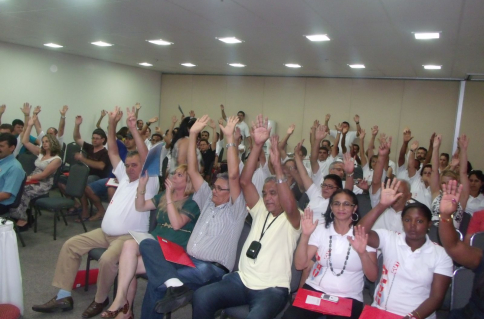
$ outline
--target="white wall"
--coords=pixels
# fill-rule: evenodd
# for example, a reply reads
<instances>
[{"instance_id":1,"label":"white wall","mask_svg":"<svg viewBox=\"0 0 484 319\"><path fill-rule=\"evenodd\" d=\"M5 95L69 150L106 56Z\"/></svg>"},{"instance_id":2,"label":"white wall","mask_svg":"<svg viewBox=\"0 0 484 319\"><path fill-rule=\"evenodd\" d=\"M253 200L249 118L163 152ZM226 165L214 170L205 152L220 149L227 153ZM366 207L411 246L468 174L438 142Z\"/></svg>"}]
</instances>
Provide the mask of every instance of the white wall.
<instances>
[{"instance_id":1,"label":"white wall","mask_svg":"<svg viewBox=\"0 0 484 319\"><path fill-rule=\"evenodd\" d=\"M112 110L116 105L123 107L124 113L127 106L131 106L138 102L143 106L139 114L141 119L146 120L151 117L159 115L161 86L161 72L132 67L41 49L32 48L0 42L0 104L7 104L7 110L2 118L2 123L10 123L14 119L18 118L23 120L23 115L19 109L25 101L35 106L42 105L42 111L39 116L44 131L51 126L57 127L60 119L59 109L64 105L69 105L66 122L65 143L72 141L72 135L75 115L82 115L84 120L81 129L81 135L86 141L90 141L91 134L100 115L101 109ZM102 122L102 128L107 129L107 117ZM118 127L125 126L125 115Z\"/></svg>"}]
</instances>

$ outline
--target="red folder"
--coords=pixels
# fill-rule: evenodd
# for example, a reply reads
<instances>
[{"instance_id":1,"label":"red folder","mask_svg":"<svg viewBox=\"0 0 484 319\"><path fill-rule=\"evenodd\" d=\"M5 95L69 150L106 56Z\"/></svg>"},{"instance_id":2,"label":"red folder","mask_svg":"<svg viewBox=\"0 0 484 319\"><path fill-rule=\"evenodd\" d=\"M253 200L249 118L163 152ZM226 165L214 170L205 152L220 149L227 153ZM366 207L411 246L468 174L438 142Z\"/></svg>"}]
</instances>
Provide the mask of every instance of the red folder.
<instances>
[{"instance_id":1,"label":"red folder","mask_svg":"<svg viewBox=\"0 0 484 319\"><path fill-rule=\"evenodd\" d=\"M195 268L195 266L188 255L183 248L179 245L163 238L159 236L157 236L159 243L165 258L168 261L179 264Z\"/></svg>"},{"instance_id":2,"label":"red folder","mask_svg":"<svg viewBox=\"0 0 484 319\"><path fill-rule=\"evenodd\" d=\"M39 184L39 181L35 180L28 180L30 181L26 181L25 184L26 185L35 184Z\"/></svg>"},{"instance_id":3,"label":"red folder","mask_svg":"<svg viewBox=\"0 0 484 319\"><path fill-rule=\"evenodd\" d=\"M311 296L319 298L322 296L323 292L312 291L300 288L293 303L293 307L294 306L317 312L325 314L341 316L349 317L351 316L352 302L353 300L339 297L338 303L335 303L321 299L320 305L308 304L306 302L308 296Z\"/></svg>"},{"instance_id":4,"label":"red folder","mask_svg":"<svg viewBox=\"0 0 484 319\"><path fill-rule=\"evenodd\" d=\"M362 318L369 319L401 319L402 317L401 315L397 315L384 310L378 309L378 308L365 305L364 309L359 318L362 319Z\"/></svg>"}]
</instances>

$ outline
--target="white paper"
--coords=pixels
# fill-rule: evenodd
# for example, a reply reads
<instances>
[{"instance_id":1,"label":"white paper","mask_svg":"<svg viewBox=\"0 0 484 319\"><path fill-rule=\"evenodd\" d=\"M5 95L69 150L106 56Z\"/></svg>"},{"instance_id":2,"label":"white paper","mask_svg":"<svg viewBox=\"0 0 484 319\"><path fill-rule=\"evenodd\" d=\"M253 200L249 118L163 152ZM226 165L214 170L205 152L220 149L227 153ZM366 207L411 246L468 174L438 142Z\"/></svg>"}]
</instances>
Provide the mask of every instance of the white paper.
<instances>
[{"instance_id":1,"label":"white paper","mask_svg":"<svg viewBox=\"0 0 484 319\"><path fill-rule=\"evenodd\" d=\"M320 306L321 299L320 298L308 295L305 303L308 304L319 306Z\"/></svg>"},{"instance_id":2,"label":"white paper","mask_svg":"<svg viewBox=\"0 0 484 319\"><path fill-rule=\"evenodd\" d=\"M139 245L141 241L146 240L144 239L148 239L157 240L149 233L145 233L133 231L129 231L129 232Z\"/></svg>"}]
</instances>

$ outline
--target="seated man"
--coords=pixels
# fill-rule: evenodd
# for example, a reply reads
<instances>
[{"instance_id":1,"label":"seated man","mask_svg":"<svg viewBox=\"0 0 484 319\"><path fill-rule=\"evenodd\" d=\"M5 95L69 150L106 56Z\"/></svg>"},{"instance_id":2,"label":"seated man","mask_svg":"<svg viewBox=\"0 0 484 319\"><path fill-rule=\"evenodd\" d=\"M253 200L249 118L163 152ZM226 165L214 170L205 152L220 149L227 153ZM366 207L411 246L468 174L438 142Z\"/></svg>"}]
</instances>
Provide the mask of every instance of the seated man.
<instances>
[{"instance_id":1,"label":"seated man","mask_svg":"<svg viewBox=\"0 0 484 319\"><path fill-rule=\"evenodd\" d=\"M284 307L288 301L291 276L291 265L296 244L301 232L300 227L301 214L284 176L278 146L278 136L271 137L271 153L270 158L277 176L268 178L264 186L262 199L258 194L251 180L257 164L257 158L265 142L269 137L270 130L267 126L267 120L259 115L255 126L252 150L240 178L240 183L253 219L252 227L242 250L238 272L225 275L221 281L198 289L195 293L193 299L193 318L213 319L217 310L242 305L249 304L250 308L249 318L274 318Z\"/></svg>"},{"instance_id":2,"label":"seated man","mask_svg":"<svg viewBox=\"0 0 484 319\"><path fill-rule=\"evenodd\" d=\"M0 136L0 215L8 213L9 209L9 205L13 204L17 196L22 194L18 194L25 175L25 173L20 163L14 157L13 153L17 145L17 138L13 135L9 133L2 133Z\"/></svg>"},{"instance_id":3,"label":"seated man","mask_svg":"<svg viewBox=\"0 0 484 319\"><path fill-rule=\"evenodd\" d=\"M48 128L46 133L51 135L55 137L58 141L61 148L62 150L64 143L64 136L65 122L66 114L68 110L68 106L64 105L60 111L60 119L58 129L54 127L52 127ZM41 125L38 116L35 125L41 132L38 137L38 140L41 141L43 136L46 134L42 131Z\"/></svg>"},{"instance_id":4,"label":"seated man","mask_svg":"<svg viewBox=\"0 0 484 319\"><path fill-rule=\"evenodd\" d=\"M99 314L109 304L108 293L117 275L119 257L125 240L132 238L128 231L148 232L149 212L138 212L135 208L135 197L141 171L147 153L146 146L143 150L144 143L140 140L140 152L134 151L127 154L125 163L120 159L115 138L115 127L122 115L117 107L114 112L110 112L109 143L109 157L114 166L113 172L119 181L119 186L105 214L101 227L90 232L75 236L64 243L59 256L52 285L60 289L55 297L43 305L33 305L32 310L45 313L73 310L73 299L71 295L72 287L83 256L94 248L107 248L99 261L99 272L95 299L82 315L83 318L90 318ZM153 196L157 194L159 187L158 177L150 177L146 190L147 196ZM130 130L136 130L134 117Z\"/></svg>"},{"instance_id":5,"label":"seated man","mask_svg":"<svg viewBox=\"0 0 484 319\"><path fill-rule=\"evenodd\" d=\"M147 240L141 242L140 250L149 280L143 303L142 318L162 318L164 313L170 312L190 301L190 297L195 289L206 284L218 281L227 273L233 269L236 257L237 245L247 213L244 198L239 186L239 172L237 150L235 146L233 133L237 120L236 116L229 118L226 127L222 127L228 142L227 146L228 173L219 174L211 190L198 171L198 166L196 154L196 143L197 135L207 123L209 116L203 116L194 124L190 130L188 156L188 170L195 192L193 199L201 209L201 213L187 245L187 251L197 268L192 268L178 265L166 261L160 248L159 242ZM155 313L155 302L161 299L156 305Z\"/></svg>"},{"instance_id":6,"label":"seated man","mask_svg":"<svg viewBox=\"0 0 484 319\"><path fill-rule=\"evenodd\" d=\"M10 133L10 135L13 131L13 126L10 124L5 123L0 125L0 133Z\"/></svg>"}]
</instances>

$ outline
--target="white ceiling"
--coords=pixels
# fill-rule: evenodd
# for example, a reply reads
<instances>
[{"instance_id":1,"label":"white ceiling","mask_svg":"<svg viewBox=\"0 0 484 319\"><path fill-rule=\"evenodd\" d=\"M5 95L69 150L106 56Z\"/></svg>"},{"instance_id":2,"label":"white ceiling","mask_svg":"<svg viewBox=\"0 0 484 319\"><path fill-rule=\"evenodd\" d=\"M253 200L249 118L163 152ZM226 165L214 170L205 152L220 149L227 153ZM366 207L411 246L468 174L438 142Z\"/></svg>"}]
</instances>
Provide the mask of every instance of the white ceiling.
<instances>
[{"instance_id":1,"label":"white ceiling","mask_svg":"<svg viewBox=\"0 0 484 319\"><path fill-rule=\"evenodd\" d=\"M94 58L139 67L140 62L153 63L152 69L167 73L345 77L390 77L462 79L469 73L484 73L484 1L480 0L177 0L0 0L0 41ZM440 31L442 37L438 40L416 41L411 32ZM302 35L327 34L332 39L328 42L311 42ZM241 44L224 44L215 38L233 36L244 40ZM172 42L172 46L158 46L145 41L160 38ZM113 47L103 48L89 44L97 40L113 43ZM442 70L424 70L422 64L442 64ZM65 46L60 49L48 49L42 45L50 41ZM367 68L360 70L350 69L346 64L363 63ZM302 69L288 69L284 63L300 63ZM235 62L247 64L243 69L227 66ZM197 65L194 69L181 66L182 62L191 62Z\"/></svg>"}]
</instances>

